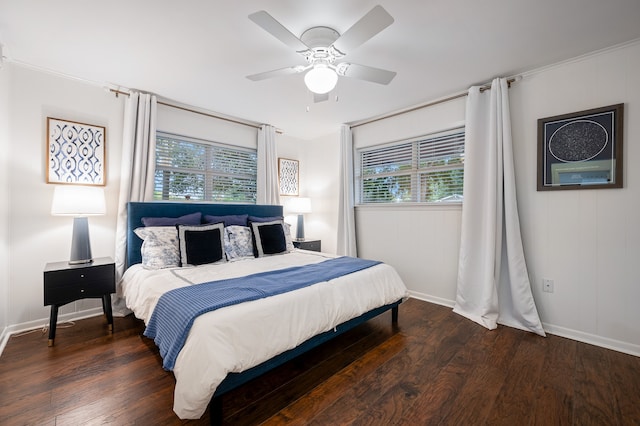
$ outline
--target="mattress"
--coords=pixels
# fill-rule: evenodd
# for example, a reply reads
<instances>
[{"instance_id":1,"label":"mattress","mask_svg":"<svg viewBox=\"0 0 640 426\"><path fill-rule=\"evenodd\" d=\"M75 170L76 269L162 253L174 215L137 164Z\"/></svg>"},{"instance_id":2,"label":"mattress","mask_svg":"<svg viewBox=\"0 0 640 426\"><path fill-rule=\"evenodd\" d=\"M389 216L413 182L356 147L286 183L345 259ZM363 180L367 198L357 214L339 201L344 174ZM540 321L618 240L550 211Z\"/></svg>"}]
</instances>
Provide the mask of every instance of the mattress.
<instances>
[{"instance_id":1,"label":"mattress","mask_svg":"<svg viewBox=\"0 0 640 426\"><path fill-rule=\"evenodd\" d=\"M298 345L316 335L332 329L338 325L373 309L407 297L407 290L396 271L389 265L379 264L361 271L286 293L219 309L202 315L195 320L173 370L176 380L174 396L174 412L182 419L195 419L201 417L219 384L232 372L242 372ZM218 280L239 277L256 273L321 262L335 256L324 253L297 250L286 254L194 267L148 270L137 264L127 270L121 283L123 295L127 305L137 317L147 323L160 296L171 289Z\"/></svg>"}]
</instances>

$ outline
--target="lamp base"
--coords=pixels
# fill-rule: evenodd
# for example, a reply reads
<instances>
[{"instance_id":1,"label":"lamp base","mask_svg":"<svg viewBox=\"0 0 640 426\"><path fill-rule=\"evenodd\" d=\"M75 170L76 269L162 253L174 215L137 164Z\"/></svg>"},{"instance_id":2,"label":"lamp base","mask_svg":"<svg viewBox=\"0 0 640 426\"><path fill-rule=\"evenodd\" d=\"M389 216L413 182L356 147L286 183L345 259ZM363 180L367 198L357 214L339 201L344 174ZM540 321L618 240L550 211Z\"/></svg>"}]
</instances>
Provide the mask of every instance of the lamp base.
<instances>
[{"instance_id":1,"label":"lamp base","mask_svg":"<svg viewBox=\"0 0 640 426\"><path fill-rule=\"evenodd\" d=\"M298 214L297 221L296 237L296 241L304 241L305 238L304 233L304 219L303 214Z\"/></svg>"},{"instance_id":2,"label":"lamp base","mask_svg":"<svg viewBox=\"0 0 640 426\"><path fill-rule=\"evenodd\" d=\"M69 264L83 264L90 263L93 261L92 257L89 234L88 219L87 217L74 217L71 250Z\"/></svg>"}]
</instances>

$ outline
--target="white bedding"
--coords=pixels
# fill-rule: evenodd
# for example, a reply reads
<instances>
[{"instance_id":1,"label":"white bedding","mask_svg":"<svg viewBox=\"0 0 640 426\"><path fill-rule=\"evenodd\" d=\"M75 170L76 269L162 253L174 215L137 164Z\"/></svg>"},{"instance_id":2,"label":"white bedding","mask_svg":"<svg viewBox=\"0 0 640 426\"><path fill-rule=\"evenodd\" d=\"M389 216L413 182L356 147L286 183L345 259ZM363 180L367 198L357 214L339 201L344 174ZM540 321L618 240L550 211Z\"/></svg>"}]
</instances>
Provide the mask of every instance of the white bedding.
<instances>
[{"instance_id":1,"label":"white bedding","mask_svg":"<svg viewBox=\"0 0 640 426\"><path fill-rule=\"evenodd\" d=\"M176 385L174 396L174 410L181 419L195 419L201 417L220 382L231 372L242 372L302 343L312 337L375 308L408 297L407 289L395 270L386 264L379 265L342 277L279 295L215 310L197 318L177 359L174 370ZM134 265L125 272L121 285L126 304L146 324L160 296L165 292L178 287L323 261L334 256L310 251L298 250L287 254L198 267L146 270L140 265Z\"/></svg>"}]
</instances>

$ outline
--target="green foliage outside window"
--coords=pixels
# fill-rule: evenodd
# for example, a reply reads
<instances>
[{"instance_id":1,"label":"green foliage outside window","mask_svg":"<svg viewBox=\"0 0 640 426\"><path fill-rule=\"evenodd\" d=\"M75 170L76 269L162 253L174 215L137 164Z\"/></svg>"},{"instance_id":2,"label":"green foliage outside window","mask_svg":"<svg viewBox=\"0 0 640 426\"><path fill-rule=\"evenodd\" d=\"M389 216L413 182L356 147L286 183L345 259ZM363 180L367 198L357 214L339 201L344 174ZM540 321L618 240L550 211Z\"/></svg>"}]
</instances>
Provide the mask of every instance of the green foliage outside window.
<instances>
[{"instance_id":1,"label":"green foliage outside window","mask_svg":"<svg viewBox=\"0 0 640 426\"><path fill-rule=\"evenodd\" d=\"M184 138L158 134L156 142L156 162L154 200L183 200L187 199L199 201L256 203L257 153L252 150L220 144L199 142Z\"/></svg>"}]
</instances>

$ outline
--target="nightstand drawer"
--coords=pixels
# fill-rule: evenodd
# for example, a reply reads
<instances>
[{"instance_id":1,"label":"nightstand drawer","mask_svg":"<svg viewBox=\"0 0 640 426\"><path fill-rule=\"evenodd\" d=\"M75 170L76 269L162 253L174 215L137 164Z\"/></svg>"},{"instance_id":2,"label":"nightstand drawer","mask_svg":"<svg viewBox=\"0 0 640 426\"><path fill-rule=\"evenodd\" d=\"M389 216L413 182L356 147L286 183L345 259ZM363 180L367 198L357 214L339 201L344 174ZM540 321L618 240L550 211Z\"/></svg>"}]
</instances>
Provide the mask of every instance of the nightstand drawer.
<instances>
[{"instance_id":1,"label":"nightstand drawer","mask_svg":"<svg viewBox=\"0 0 640 426\"><path fill-rule=\"evenodd\" d=\"M44 305L63 304L83 298L98 298L110 293L115 292L115 269L113 264L88 267L49 271L44 272Z\"/></svg>"},{"instance_id":2,"label":"nightstand drawer","mask_svg":"<svg viewBox=\"0 0 640 426\"><path fill-rule=\"evenodd\" d=\"M293 244L295 248L297 248L311 251L315 251L320 252L321 250L321 240L307 240L303 241L293 241Z\"/></svg>"}]
</instances>

